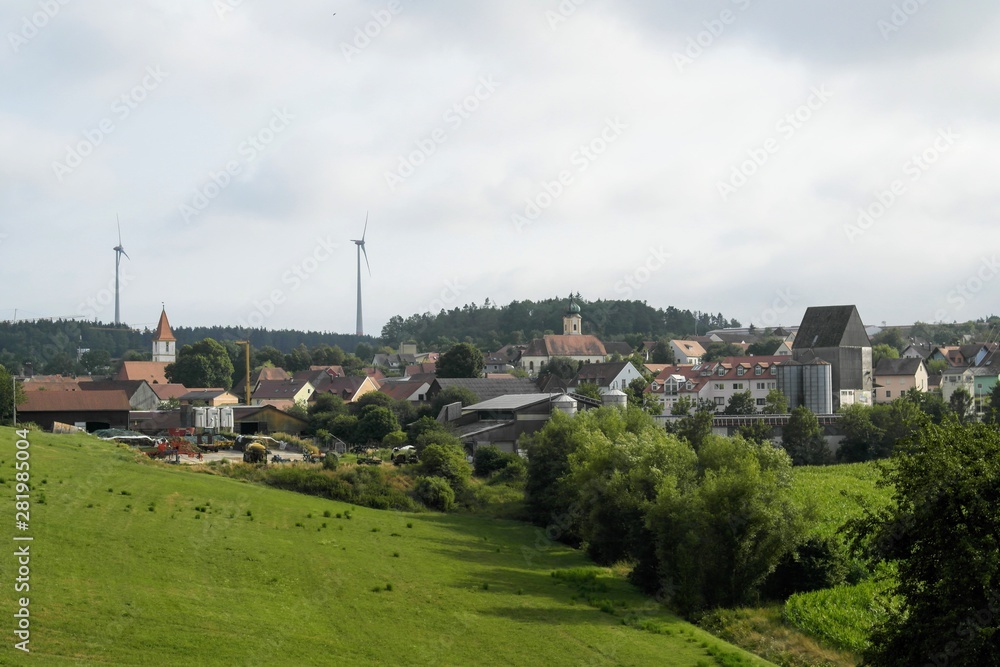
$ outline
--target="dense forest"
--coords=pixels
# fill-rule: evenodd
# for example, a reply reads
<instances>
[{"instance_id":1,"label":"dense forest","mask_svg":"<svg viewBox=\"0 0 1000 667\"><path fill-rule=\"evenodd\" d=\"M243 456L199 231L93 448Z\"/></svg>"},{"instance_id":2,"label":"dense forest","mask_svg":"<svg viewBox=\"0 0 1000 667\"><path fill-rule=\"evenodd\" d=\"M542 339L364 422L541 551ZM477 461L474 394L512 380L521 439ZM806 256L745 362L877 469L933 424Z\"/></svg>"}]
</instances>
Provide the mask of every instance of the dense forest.
<instances>
[{"instance_id":1,"label":"dense forest","mask_svg":"<svg viewBox=\"0 0 1000 667\"><path fill-rule=\"evenodd\" d=\"M471 342L484 350L495 350L509 343L524 343L543 334L562 333L562 319L572 297L580 307L583 320L583 333L595 335L605 340L628 340L635 345L635 341L700 334L712 329L741 326L739 321L726 319L723 315L680 310L671 306L664 309L654 308L641 301L608 300L586 301L577 294L570 297L533 301L514 301L504 306L496 306L487 299L483 305L469 304L436 314L415 314L407 318L394 315L383 328L380 336L384 344L395 346L399 341L412 340L427 349L446 349L456 342Z\"/></svg>"}]
</instances>

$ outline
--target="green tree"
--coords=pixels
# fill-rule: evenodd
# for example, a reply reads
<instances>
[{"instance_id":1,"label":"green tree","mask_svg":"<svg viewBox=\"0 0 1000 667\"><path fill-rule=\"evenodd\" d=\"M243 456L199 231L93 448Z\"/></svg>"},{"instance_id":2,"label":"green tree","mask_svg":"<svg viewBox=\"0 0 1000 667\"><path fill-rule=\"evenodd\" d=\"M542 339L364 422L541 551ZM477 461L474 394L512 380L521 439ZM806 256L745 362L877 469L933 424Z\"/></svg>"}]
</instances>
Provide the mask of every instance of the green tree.
<instances>
[{"instance_id":1,"label":"green tree","mask_svg":"<svg viewBox=\"0 0 1000 667\"><path fill-rule=\"evenodd\" d=\"M453 386L445 388L435 395L433 397L431 401L431 409L430 413L431 417L436 417L440 412L443 407L449 404L459 402L465 407L478 403L479 399L475 393L464 387Z\"/></svg>"},{"instance_id":2,"label":"green tree","mask_svg":"<svg viewBox=\"0 0 1000 667\"><path fill-rule=\"evenodd\" d=\"M855 551L878 564L890 564L897 576L885 602L893 610L875 627L864 655L864 663L876 667L904 667L935 664L964 667L998 664L1000 628L1000 599L995 582L1000 581L1000 559L996 558L1000 519L995 500L1000 497L1000 432L983 424L962 424L952 420L920 430L912 446L896 450L892 465L882 469L888 487L893 489L893 503L886 509L868 509L864 516L848 524Z\"/></svg>"},{"instance_id":3,"label":"green tree","mask_svg":"<svg viewBox=\"0 0 1000 667\"><path fill-rule=\"evenodd\" d=\"M927 371L929 375L942 375L944 371L951 367L948 361L944 359L927 360L926 365Z\"/></svg>"},{"instance_id":4,"label":"green tree","mask_svg":"<svg viewBox=\"0 0 1000 667\"><path fill-rule=\"evenodd\" d=\"M482 377L485 366L484 357L480 350L470 343L459 343L451 348L441 356L437 363L437 377L442 378L477 378Z\"/></svg>"},{"instance_id":5,"label":"green tree","mask_svg":"<svg viewBox=\"0 0 1000 667\"><path fill-rule=\"evenodd\" d=\"M644 391L649 383L642 377L632 379L625 389L628 404L641 409L647 413L653 415L661 414L663 407L659 400L652 393Z\"/></svg>"},{"instance_id":6,"label":"green tree","mask_svg":"<svg viewBox=\"0 0 1000 667\"><path fill-rule=\"evenodd\" d=\"M717 361L727 357L732 357L745 356L744 349L732 343L718 342L713 342L706 347L706 352L702 359L703 362Z\"/></svg>"},{"instance_id":7,"label":"green tree","mask_svg":"<svg viewBox=\"0 0 1000 667\"><path fill-rule=\"evenodd\" d=\"M455 491L459 492L467 487L471 476L471 468L465 457L463 449L452 445L430 444L420 453L420 473L428 477L440 477L446 479Z\"/></svg>"},{"instance_id":8,"label":"green tree","mask_svg":"<svg viewBox=\"0 0 1000 667\"><path fill-rule=\"evenodd\" d=\"M783 342L781 338L771 336L755 342L749 345L746 352L747 355L758 356L769 356L774 355L780 345Z\"/></svg>"},{"instance_id":9,"label":"green tree","mask_svg":"<svg viewBox=\"0 0 1000 667\"><path fill-rule=\"evenodd\" d=\"M21 405L26 399L22 383L15 383L13 377L4 366L0 365L0 422L7 424L12 422L14 414L15 405Z\"/></svg>"},{"instance_id":10,"label":"green tree","mask_svg":"<svg viewBox=\"0 0 1000 667\"><path fill-rule=\"evenodd\" d=\"M111 358L110 354L106 350L98 349L91 349L81 355L80 363L87 372L93 374L105 374L110 372Z\"/></svg>"},{"instance_id":11,"label":"green tree","mask_svg":"<svg viewBox=\"0 0 1000 667\"><path fill-rule=\"evenodd\" d=\"M547 364L543 367L539 373L539 377L546 377L551 375L566 380L571 380L575 378L581 364L578 362L567 357L561 357L558 356L550 358Z\"/></svg>"},{"instance_id":12,"label":"green tree","mask_svg":"<svg viewBox=\"0 0 1000 667\"><path fill-rule=\"evenodd\" d=\"M696 406L695 402L688 396L680 396L673 404L671 408L671 414L675 416L686 416L691 414L692 410L694 410Z\"/></svg>"},{"instance_id":13,"label":"green tree","mask_svg":"<svg viewBox=\"0 0 1000 667\"><path fill-rule=\"evenodd\" d=\"M399 425L393 412L387 408L375 405L370 405L362 410L359 415L357 425L354 431L355 441L360 444L365 444L371 442L381 443L385 436L399 429Z\"/></svg>"},{"instance_id":14,"label":"green tree","mask_svg":"<svg viewBox=\"0 0 1000 667\"><path fill-rule=\"evenodd\" d=\"M671 435L642 412L632 408L632 415L623 415L618 411L589 411L576 425L587 433L577 450L570 455L571 472L566 480L578 492L573 509L573 520L577 531L587 546L587 553L597 562L605 565L626 560L636 563L632 576L633 582L647 589L655 588L659 578L653 534L646 522L646 516L653 504L662 485L692 478L697 458L690 446Z\"/></svg>"},{"instance_id":15,"label":"green tree","mask_svg":"<svg viewBox=\"0 0 1000 667\"><path fill-rule=\"evenodd\" d=\"M875 346L886 346L897 351L897 356L889 358L898 358L899 354L906 348L907 344L897 328L886 328L871 338L871 342L873 346L873 352Z\"/></svg>"},{"instance_id":16,"label":"green tree","mask_svg":"<svg viewBox=\"0 0 1000 667\"><path fill-rule=\"evenodd\" d=\"M876 367L881 359L899 359L899 351L895 348L886 344L881 344L872 346L873 368Z\"/></svg>"},{"instance_id":17,"label":"green tree","mask_svg":"<svg viewBox=\"0 0 1000 667\"><path fill-rule=\"evenodd\" d=\"M598 401L602 401L602 395L597 384L590 382L583 382L573 388L573 392L579 395L587 397Z\"/></svg>"},{"instance_id":18,"label":"green tree","mask_svg":"<svg viewBox=\"0 0 1000 667\"><path fill-rule=\"evenodd\" d=\"M750 390L734 393L730 398L723 414L730 415L751 415L756 413L756 408L755 401Z\"/></svg>"},{"instance_id":19,"label":"green tree","mask_svg":"<svg viewBox=\"0 0 1000 667\"><path fill-rule=\"evenodd\" d=\"M650 362L658 364L675 364L675 359L673 349L668 340L661 338L655 345L651 351L650 356Z\"/></svg>"},{"instance_id":20,"label":"green tree","mask_svg":"<svg viewBox=\"0 0 1000 667\"><path fill-rule=\"evenodd\" d=\"M949 400L949 406L951 410L962 423L972 420L974 414L974 400L968 391L963 387L958 387L952 394Z\"/></svg>"},{"instance_id":21,"label":"green tree","mask_svg":"<svg viewBox=\"0 0 1000 667\"><path fill-rule=\"evenodd\" d=\"M820 465L832 462L832 456L822 434L822 429L814 413L804 406L800 406L792 411L788 422L784 428L782 438L782 445L789 455L794 465Z\"/></svg>"},{"instance_id":22,"label":"green tree","mask_svg":"<svg viewBox=\"0 0 1000 667\"><path fill-rule=\"evenodd\" d=\"M789 414L789 406L788 401L784 394L779 389L771 389L768 393L765 399L765 403L761 411L765 414Z\"/></svg>"},{"instance_id":23,"label":"green tree","mask_svg":"<svg viewBox=\"0 0 1000 667\"><path fill-rule=\"evenodd\" d=\"M661 589L679 610L690 616L702 610L720 606L752 605L758 603L762 584L789 550L801 541L805 528L802 511L791 497L791 461L784 452L768 445L760 446L741 439L711 436L699 450L694 482L665 480L647 517L647 524L654 535L662 581Z\"/></svg>"},{"instance_id":24,"label":"green tree","mask_svg":"<svg viewBox=\"0 0 1000 667\"><path fill-rule=\"evenodd\" d=\"M528 460L528 473L525 488L526 512L529 520L537 525L549 527L550 538L571 542L576 540L576 535L572 531L570 510L576 493L570 483L564 479L570 471L570 456L580 445L586 434L574 424L574 418L556 411L542 429L532 435L522 436L521 446L527 450Z\"/></svg>"},{"instance_id":25,"label":"green tree","mask_svg":"<svg viewBox=\"0 0 1000 667\"><path fill-rule=\"evenodd\" d=\"M191 388L221 387L228 390L232 385L234 370L229 354L224 346L211 338L206 338L196 343L183 346L177 354L176 362L166 366L165 373L170 383L178 383Z\"/></svg>"}]
</instances>

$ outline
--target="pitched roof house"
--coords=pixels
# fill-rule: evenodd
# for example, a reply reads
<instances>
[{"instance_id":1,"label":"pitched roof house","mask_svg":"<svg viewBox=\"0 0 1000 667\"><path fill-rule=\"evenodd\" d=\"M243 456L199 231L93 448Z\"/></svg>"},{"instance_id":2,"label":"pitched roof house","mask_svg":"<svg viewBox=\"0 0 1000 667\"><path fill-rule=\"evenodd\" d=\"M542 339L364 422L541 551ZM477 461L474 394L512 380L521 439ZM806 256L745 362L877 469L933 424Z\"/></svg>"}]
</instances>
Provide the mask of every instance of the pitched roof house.
<instances>
[{"instance_id":1,"label":"pitched roof house","mask_svg":"<svg viewBox=\"0 0 1000 667\"><path fill-rule=\"evenodd\" d=\"M593 335L582 334L582 318L579 305L572 301L563 318L563 335L546 335L539 339L532 340L522 354L519 366L532 375L537 375L552 357L565 357L585 363L599 363L607 360L608 353L602 341Z\"/></svg>"},{"instance_id":2,"label":"pitched roof house","mask_svg":"<svg viewBox=\"0 0 1000 667\"><path fill-rule=\"evenodd\" d=\"M928 374L922 358L916 357L904 357L896 359L882 358L874 370L874 399L876 403L888 403L898 398L911 388L924 392L928 391Z\"/></svg>"},{"instance_id":3,"label":"pitched roof house","mask_svg":"<svg viewBox=\"0 0 1000 667\"><path fill-rule=\"evenodd\" d=\"M258 383L257 390L252 394L251 404L255 406L271 405L280 409L287 409L298 403L306 403L311 399L316 390L308 380L292 378L284 380L264 380Z\"/></svg>"},{"instance_id":4,"label":"pitched roof house","mask_svg":"<svg viewBox=\"0 0 1000 667\"><path fill-rule=\"evenodd\" d=\"M124 361L115 377L116 380L144 380L151 384L170 384L165 374L165 369L169 362L161 361Z\"/></svg>"},{"instance_id":5,"label":"pitched roof house","mask_svg":"<svg viewBox=\"0 0 1000 667\"><path fill-rule=\"evenodd\" d=\"M844 405L855 403L871 404L871 394L873 387L871 342L855 306L851 305L835 306L815 306L807 308L793 344L793 359L801 364L817 358L831 364L832 402L834 412Z\"/></svg>"},{"instance_id":6,"label":"pitched roof house","mask_svg":"<svg viewBox=\"0 0 1000 667\"><path fill-rule=\"evenodd\" d=\"M643 377L631 362L625 361L621 362L613 362L586 364L581 367L570 386L576 387L584 383L596 384L602 394L614 390L624 391L632 380Z\"/></svg>"},{"instance_id":7,"label":"pitched roof house","mask_svg":"<svg viewBox=\"0 0 1000 667\"><path fill-rule=\"evenodd\" d=\"M84 391L37 391L25 392L26 400L18 409L18 417L25 422L34 422L45 430L52 430L54 423L60 423L79 426L89 431L111 428L127 429L129 424L129 415L131 408L126 392L121 390L99 391Z\"/></svg>"},{"instance_id":8,"label":"pitched roof house","mask_svg":"<svg viewBox=\"0 0 1000 667\"><path fill-rule=\"evenodd\" d=\"M676 364L687 365L692 365L700 363L706 352L704 348L699 342L690 340L670 340L669 345L671 350Z\"/></svg>"}]
</instances>

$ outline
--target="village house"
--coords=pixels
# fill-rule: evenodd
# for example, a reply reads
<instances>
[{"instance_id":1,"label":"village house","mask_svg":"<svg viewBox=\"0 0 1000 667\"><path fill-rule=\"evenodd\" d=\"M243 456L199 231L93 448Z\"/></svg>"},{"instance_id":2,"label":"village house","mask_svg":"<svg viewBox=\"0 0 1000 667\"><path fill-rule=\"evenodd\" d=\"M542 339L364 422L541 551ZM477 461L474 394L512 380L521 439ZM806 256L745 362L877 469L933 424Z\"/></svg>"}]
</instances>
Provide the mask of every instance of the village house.
<instances>
[{"instance_id":1,"label":"village house","mask_svg":"<svg viewBox=\"0 0 1000 667\"><path fill-rule=\"evenodd\" d=\"M898 398L910 389L915 388L919 391L924 392L928 391L928 374L922 358L905 357L896 359L882 358L874 370L874 401L878 404L888 403Z\"/></svg>"},{"instance_id":2,"label":"village house","mask_svg":"<svg viewBox=\"0 0 1000 667\"><path fill-rule=\"evenodd\" d=\"M532 340L523 353L520 360L521 368L533 376L537 376L552 357L566 357L582 363L600 363L606 361L608 354L602 341L595 336L582 333L582 318L579 307L573 300L563 318L563 335L546 335L542 338Z\"/></svg>"}]
</instances>

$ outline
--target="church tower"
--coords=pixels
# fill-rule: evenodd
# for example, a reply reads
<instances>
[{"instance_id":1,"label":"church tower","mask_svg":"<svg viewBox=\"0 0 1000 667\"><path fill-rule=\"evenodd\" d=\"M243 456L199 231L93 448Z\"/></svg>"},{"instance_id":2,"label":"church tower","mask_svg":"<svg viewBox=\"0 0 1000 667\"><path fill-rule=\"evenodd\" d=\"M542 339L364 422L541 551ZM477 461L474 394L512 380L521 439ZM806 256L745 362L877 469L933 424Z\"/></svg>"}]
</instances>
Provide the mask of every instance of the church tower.
<instances>
[{"instance_id":1,"label":"church tower","mask_svg":"<svg viewBox=\"0 0 1000 667\"><path fill-rule=\"evenodd\" d=\"M161 314L158 325L154 333L152 343L152 361L159 362L174 363L176 360L176 339L171 330L164 308Z\"/></svg>"},{"instance_id":2,"label":"church tower","mask_svg":"<svg viewBox=\"0 0 1000 667\"><path fill-rule=\"evenodd\" d=\"M581 310L579 306L572 298L571 302L563 319L564 330L562 335L582 335L582 318L580 314Z\"/></svg>"}]
</instances>

